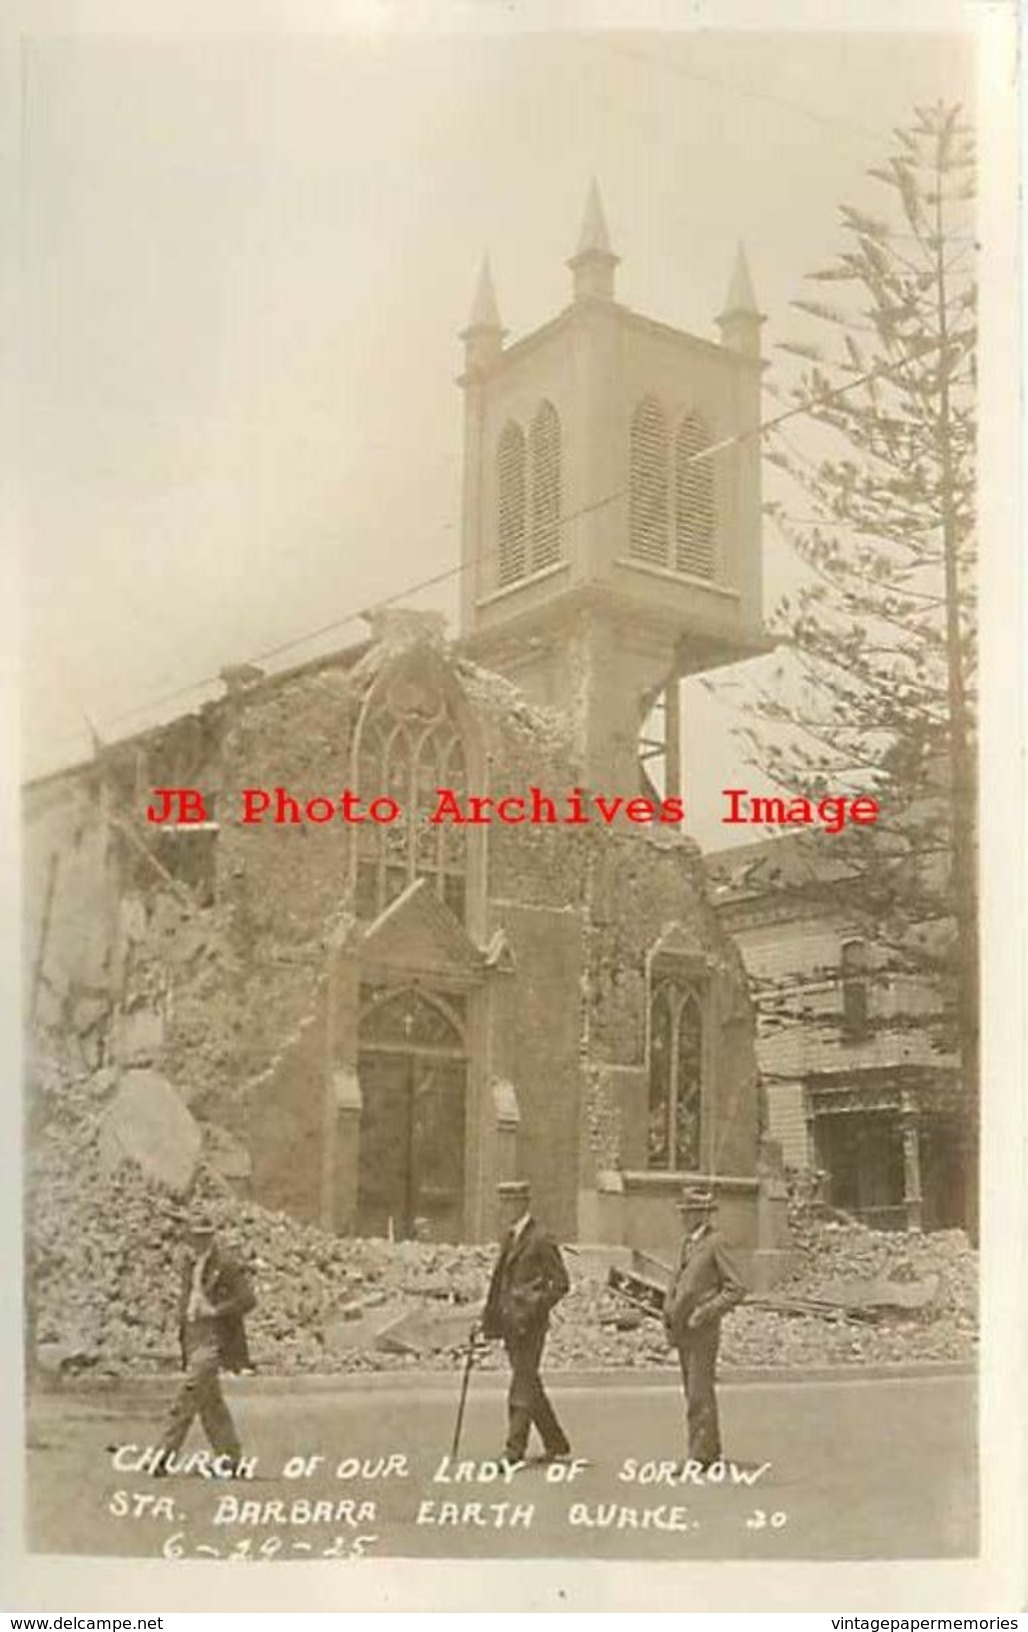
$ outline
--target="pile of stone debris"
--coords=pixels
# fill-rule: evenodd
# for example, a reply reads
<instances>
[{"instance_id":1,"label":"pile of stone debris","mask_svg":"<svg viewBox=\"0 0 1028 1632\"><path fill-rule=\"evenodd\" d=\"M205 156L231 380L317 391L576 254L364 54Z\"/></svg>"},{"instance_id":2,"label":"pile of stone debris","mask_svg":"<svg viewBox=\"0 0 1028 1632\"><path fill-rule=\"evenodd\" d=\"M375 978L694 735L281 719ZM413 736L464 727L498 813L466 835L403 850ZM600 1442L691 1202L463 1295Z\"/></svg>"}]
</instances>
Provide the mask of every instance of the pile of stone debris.
<instances>
[{"instance_id":1,"label":"pile of stone debris","mask_svg":"<svg viewBox=\"0 0 1028 1632\"><path fill-rule=\"evenodd\" d=\"M148 1168L145 1144L130 1150L111 1136L112 1105L123 1092L105 1072L76 1078L44 1068L29 1164L28 1293L35 1362L42 1370L125 1376L176 1368L182 1183L170 1186ZM337 1238L245 1200L191 1147L188 1126L174 1123L160 1125L162 1163L177 1160L191 1201L213 1214L226 1242L251 1267L259 1302L248 1323L252 1360L259 1373L341 1372L456 1366L488 1284L494 1248ZM725 1365L778 1366L933 1359L966 1360L975 1352L976 1257L959 1231L917 1236L879 1234L856 1225L808 1221L801 1231L796 1275L768 1299L738 1308L724 1323L723 1352ZM608 1286L600 1254L567 1255L573 1290L555 1312L547 1357L550 1368L650 1367L674 1362L659 1322L642 1316ZM859 1318L844 1298L832 1307L825 1296L838 1281L924 1282L935 1279L932 1300L915 1309L885 1311L879 1319ZM479 1358L486 1370L504 1361L497 1344ZM828 1312L808 1313L803 1300L826 1301Z\"/></svg>"},{"instance_id":2,"label":"pile of stone debris","mask_svg":"<svg viewBox=\"0 0 1028 1632\"><path fill-rule=\"evenodd\" d=\"M794 1268L787 1280L733 1310L723 1323L722 1364L742 1368L788 1368L846 1364L867 1365L917 1361L971 1361L977 1346L977 1256L961 1230L948 1230L924 1235L874 1231L856 1222L825 1221L810 1216L797 1229ZM556 1315L550 1353L564 1365L646 1366L675 1360L658 1322L638 1314L603 1282L581 1279Z\"/></svg>"},{"instance_id":3,"label":"pile of stone debris","mask_svg":"<svg viewBox=\"0 0 1028 1632\"><path fill-rule=\"evenodd\" d=\"M791 1275L763 1300L742 1306L732 1317L726 1356L739 1365L879 1364L906 1361L970 1361L977 1351L978 1257L963 1231L954 1229L923 1234L875 1231L857 1222L810 1219L794 1224L795 1266Z\"/></svg>"}]
</instances>

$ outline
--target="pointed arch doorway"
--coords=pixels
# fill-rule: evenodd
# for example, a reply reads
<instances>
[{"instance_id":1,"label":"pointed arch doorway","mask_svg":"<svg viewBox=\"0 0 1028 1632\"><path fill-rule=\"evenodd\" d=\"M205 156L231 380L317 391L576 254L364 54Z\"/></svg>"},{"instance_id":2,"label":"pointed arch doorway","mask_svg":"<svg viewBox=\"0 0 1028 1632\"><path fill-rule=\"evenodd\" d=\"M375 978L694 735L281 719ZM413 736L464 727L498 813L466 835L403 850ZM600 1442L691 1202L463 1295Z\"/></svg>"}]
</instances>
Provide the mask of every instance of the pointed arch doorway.
<instances>
[{"instance_id":1,"label":"pointed arch doorway","mask_svg":"<svg viewBox=\"0 0 1028 1632\"><path fill-rule=\"evenodd\" d=\"M465 1173L464 1168L467 1071L465 999L460 995L440 993L414 986L361 987L358 1070L362 1099L357 1214L357 1233L368 1236L393 1236L400 1239L460 1240L464 1234Z\"/></svg>"}]
</instances>

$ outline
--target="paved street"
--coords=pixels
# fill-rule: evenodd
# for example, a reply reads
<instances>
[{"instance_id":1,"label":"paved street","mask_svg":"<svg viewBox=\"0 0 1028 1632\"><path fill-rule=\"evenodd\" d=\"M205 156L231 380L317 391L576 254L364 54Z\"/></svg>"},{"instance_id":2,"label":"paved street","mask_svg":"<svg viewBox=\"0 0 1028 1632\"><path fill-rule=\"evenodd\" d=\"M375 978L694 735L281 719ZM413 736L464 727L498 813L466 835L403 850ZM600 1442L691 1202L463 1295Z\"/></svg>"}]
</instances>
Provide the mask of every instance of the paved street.
<instances>
[{"instance_id":1,"label":"paved street","mask_svg":"<svg viewBox=\"0 0 1028 1632\"><path fill-rule=\"evenodd\" d=\"M670 1464L682 1455L681 1401L669 1378L552 1387L553 1396L576 1449L593 1460L570 1480L540 1466L525 1467L507 1483L490 1460L502 1443L505 1399L496 1378L474 1378L460 1454L475 1466L461 1478L443 1460L451 1445L458 1384L359 1390L237 1393L232 1404L248 1451L258 1459L254 1478L224 1483L194 1474L156 1480L141 1472L115 1471L110 1445L151 1445L162 1413L135 1398L42 1395L31 1410L28 1497L30 1545L39 1551L137 1556L321 1558L364 1552L375 1556L810 1559L918 1558L973 1555L977 1545L973 1381L966 1376L923 1376L858 1383L851 1380L727 1384L721 1390L726 1447L754 1484L671 1482ZM318 1453L325 1459L310 1476L283 1477L287 1462Z\"/></svg>"}]
</instances>

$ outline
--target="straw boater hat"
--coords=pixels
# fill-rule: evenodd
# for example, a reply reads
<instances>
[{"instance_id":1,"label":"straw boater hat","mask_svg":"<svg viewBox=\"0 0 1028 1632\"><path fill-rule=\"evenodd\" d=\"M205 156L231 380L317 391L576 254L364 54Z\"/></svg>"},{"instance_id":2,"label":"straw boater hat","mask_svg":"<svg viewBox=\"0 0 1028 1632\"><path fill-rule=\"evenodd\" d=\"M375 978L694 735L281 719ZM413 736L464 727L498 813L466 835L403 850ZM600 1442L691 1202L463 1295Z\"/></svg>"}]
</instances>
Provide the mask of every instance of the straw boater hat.
<instances>
[{"instance_id":1,"label":"straw boater hat","mask_svg":"<svg viewBox=\"0 0 1028 1632\"><path fill-rule=\"evenodd\" d=\"M716 1197L712 1188L699 1186L694 1184L685 1184L682 1189L678 1206L681 1212L709 1210L716 1206Z\"/></svg>"},{"instance_id":2,"label":"straw boater hat","mask_svg":"<svg viewBox=\"0 0 1028 1632\"><path fill-rule=\"evenodd\" d=\"M520 1201L527 1204L530 1199L531 1192L529 1183L525 1179L501 1182L496 1188L501 1201Z\"/></svg>"}]
</instances>

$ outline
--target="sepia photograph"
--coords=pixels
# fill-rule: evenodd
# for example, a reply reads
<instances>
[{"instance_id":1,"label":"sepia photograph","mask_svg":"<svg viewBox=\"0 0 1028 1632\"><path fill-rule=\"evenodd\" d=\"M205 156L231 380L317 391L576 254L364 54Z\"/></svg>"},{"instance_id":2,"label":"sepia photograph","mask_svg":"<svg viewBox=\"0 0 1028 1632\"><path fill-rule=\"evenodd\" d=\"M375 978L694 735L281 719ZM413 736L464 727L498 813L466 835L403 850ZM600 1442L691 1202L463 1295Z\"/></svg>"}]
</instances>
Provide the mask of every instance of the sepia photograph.
<instances>
[{"instance_id":1,"label":"sepia photograph","mask_svg":"<svg viewBox=\"0 0 1028 1632\"><path fill-rule=\"evenodd\" d=\"M146 1604L208 1608L228 1563L277 1567L229 1577L273 1605L398 1607L405 1562L444 1567L465 1608L486 1607L493 1564L547 1566L503 1576L509 1608L604 1607L596 1567L623 1564L641 1608L712 1607L726 1561L784 1572L772 1607L801 1607L803 1566L931 1565L940 1597L945 1569L994 1556L992 1369L1023 1360L1024 1312L1015 1308L1003 1362L981 1287L1025 1248L1004 1157L1023 1134L1023 1078L990 1029L988 1004L1023 1022L1023 833L1005 883L981 864L1024 743L1016 665L1004 668L1024 590L989 436L992 395L1018 401L1015 355L995 380L1005 296L989 266L996 199L1016 216L1017 176L996 172L1014 94L1012 12L965 4L807 10L664 7L640 14L459 5L246 15L225 0L192 26L162 6L114 7L102 28L28 8L18 47L22 540L20 572L20 1106L12 1200L21 1218L20 1338L12 1327L23 1489L17 1549L44 1608L48 1563L81 1608L84 1564L149 1565ZM976 1577L980 1608L1023 1609L1000 1566ZM995 933L982 897L1013 909ZM841 1586L802 1608L847 1607ZM983 777L982 743L1006 755Z\"/></svg>"}]
</instances>

